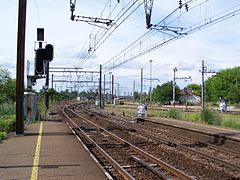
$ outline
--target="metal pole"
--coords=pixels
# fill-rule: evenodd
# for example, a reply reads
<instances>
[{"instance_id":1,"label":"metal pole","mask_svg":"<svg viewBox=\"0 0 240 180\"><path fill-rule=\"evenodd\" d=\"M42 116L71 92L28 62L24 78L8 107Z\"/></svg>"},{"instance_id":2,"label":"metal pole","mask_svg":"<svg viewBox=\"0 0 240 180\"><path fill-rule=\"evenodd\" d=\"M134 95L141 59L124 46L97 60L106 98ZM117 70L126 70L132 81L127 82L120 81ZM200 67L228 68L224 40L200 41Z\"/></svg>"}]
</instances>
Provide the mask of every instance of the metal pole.
<instances>
[{"instance_id":1,"label":"metal pole","mask_svg":"<svg viewBox=\"0 0 240 180\"><path fill-rule=\"evenodd\" d=\"M52 91L53 93L53 81L54 75L52 73L52 81L51 85ZM51 103L53 103L53 95L52 93L51 99Z\"/></svg>"},{"instance_id":2,"label":"metal pole","mask_svg":"<svg viewBox=\"0 0 240 180\"><path fill-rule=\"evenodd\" d=\"M143 96L142 98L143 90L143 68L141 68L141 92L140 99L140 103L142 103L143 99L142 101Z\"/></svg>"},{"instance_id":3,"label":"metal pole","mask_svg":"<svg viewBox=\"0 0 240 180\"><path fill-rule=\"evenodd\" d=\"M100 72L99 85L99 98L100 106L99 106L101 110L102 108L102 65L100 65Z\"/></svg>"},{"instance_id":4,"label":"metal pole","mask_svg":"<svg viewBox=\"0 0 240 180\"><path fill-rule=\"evenodd\" d=\"M53 90L53 80L54 76L53 78L54 75L52 73L52 80L51 87Z\"/></svg>"},{"instance_id":5,"label":"metal pole","mask_svg":"<svg viewBox=\"0 0 240 180\"><path fill-rule=\"evenodd\" d=\"M110 99L109 97L111 103L111 76L112 72L109 72L109 95ZM107 98L108 100L108 97Z\"/></svg>"},{"instance_id":6,"label":"metal pole","mask_svg":"<svg viewBox=\"0 0 240 180\"><path fill-rule=\"evenodd\" d=\"M16 82L16 135L22 135L24 132L24 124L23 117L24 119L23 109L24 81L24 71L25 45L25 39L26 19L27 0L19 0L19 4L18 21L18 30L17 49L17 63Z\"/></svg>"},{"instance_id":7,"label":"metal pole","mask_svg":"<svg viewBox=\"0 0 240 180\"><path fill-rule=\"evenodd\" d=\"M148 61L150 62L150 91L149 89L150 97L150 103L152 106L152 62L153 60Z\"/></svg>"},{"instance_id":8,"label":"metal pole","mask_svg":"<svg viewBox=\"0 0 240 180\"><path fill-rule=\"evenodd\" d=\"M135 81L133 81L133 93L132 98L133 96L133 105L135 101L134 97L135 87Z\"/></svg>"},{"instance_id":9,"label":"metal pole","mask_svg":"<svg viewBox=\"0 0 240 180\"><path fill-rule=\"evenodd\" d=\"M46 64L45 70L46 76L46 80L45 85L47 88L45 91L45 104L47 111L49 108L49 95L48 91L49 89L49 62L46 62L45 66Z\"/></svg>"},{"instance_id":10,"label":"metal pole","mask_svg":"<svg viewBox=\"0 0 240 180\"><path fill-rule=\"evenodd\" d=\"M104 73L104 78L103 91L103 110L105 106L105 92L106 86L105 88L106 82L106 75Z\"/></svg>"},{"instance_id":11,"label":"metal pole","mask_svg":"<svg viewBox=\"0 0 240 180\"><path fill-rule=\"evenodd\" d=\"M201 91L202 99L202 111L204 111L204 75L205 69L204 64L204 60L202 60L202 93Z\"/></svg>"},{"instance_id":12,"label":"metal pole","mask_svg":"<svg viewBox=\"0 0 240 180\"><path fill-rule=\"evenodd\" d=\"M118 82L117 86L118 84L118 99L120 96L120 86Z\"/></svg>"},{"instance_id":13,"label":"metal pole","mask_svg":"<svg viewBox=\"0 0 240 180\"><path fill-rule=\"evenodd\" d=\"M176 66L173 70L174 72L173 85L173 108L175 105L175 85L176 85L175 81L176 77L175 77L177 69Z\"/></svg>"},{"instance_id":14,"label":"metal pole","mask_svg":"<svg viewBox=\"0 0 240 180\"><path fill-rule=\"evenodd\" d=\"M112 75L112 104L114 104L114 75Z\"/></svg>"}]
</instances>

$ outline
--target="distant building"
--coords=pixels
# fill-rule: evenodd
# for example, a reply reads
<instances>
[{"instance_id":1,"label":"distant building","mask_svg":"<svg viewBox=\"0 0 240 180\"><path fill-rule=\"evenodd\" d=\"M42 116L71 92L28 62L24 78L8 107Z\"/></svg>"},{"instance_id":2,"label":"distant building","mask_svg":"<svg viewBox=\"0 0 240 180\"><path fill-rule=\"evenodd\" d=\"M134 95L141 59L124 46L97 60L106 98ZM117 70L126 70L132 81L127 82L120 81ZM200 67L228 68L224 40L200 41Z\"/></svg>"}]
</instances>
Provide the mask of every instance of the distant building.
<instances>
[{"instance_id":1,"label":"distant building","mask_svg":"<svg viewBox=\"0 0 240 180\"><path fill-rule=\"evenodd\" d=\"M185 104L187 99L188 104L191 105L199 105L201 102L201 97L197 95L193 94L190 91L186 92L186 90L181 90L179 94L179 101L181 104Z\"/></svg>"}]
</instances>

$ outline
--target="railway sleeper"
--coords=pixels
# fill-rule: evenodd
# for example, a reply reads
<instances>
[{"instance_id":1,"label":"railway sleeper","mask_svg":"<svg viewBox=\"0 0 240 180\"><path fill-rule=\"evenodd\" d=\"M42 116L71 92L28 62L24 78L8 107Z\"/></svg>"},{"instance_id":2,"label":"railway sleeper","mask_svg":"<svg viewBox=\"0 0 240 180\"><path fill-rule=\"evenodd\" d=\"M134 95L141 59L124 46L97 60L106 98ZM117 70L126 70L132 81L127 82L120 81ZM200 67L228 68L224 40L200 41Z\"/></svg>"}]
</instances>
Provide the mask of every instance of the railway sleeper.
<instances>
[{"instance_id":1,"label":"railway sleeper","mask_svg":"<svg viewBox=\"0 0 240 180\"><path fill-rule=\"evenodd\" d=\"M159 177L164 179L168 179L168 176L166 175L162 172L156 169L151 166L146 162L137 157L133 156L131 156L131 160L132 159L146 168Z\"/></svg>"}]
</instances>

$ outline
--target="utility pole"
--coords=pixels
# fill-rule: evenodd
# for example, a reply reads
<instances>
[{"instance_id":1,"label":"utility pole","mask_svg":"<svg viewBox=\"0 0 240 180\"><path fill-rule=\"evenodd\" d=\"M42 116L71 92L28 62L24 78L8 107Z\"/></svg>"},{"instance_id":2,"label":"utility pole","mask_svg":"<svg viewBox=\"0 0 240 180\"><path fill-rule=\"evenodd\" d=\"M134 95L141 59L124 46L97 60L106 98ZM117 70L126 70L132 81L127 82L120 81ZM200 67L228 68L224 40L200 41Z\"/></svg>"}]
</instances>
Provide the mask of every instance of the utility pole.
<instances>
[{"instance_id":1,"label":"utility pole","mask_svg":"<svg viewBox=\"0 0 240 180\"><path fill-rule=\"evenodd\" d=\"M118 93L117 92L118 95L118 99L120 96L120 84L119 83L115 83L118 85L117 91Z\"/></svg>"},{"instance_id":2,"label":"utility pole","mask_svg":"<svg viewBox=\"0 0 240 180\"><path fill-rule=\"evenodd\" d=\"M174 74L173 81L173 108L175 105L175 91L176 81L175 83L176 77L175 78L177 69L176 66L173 70Z\"/></svg>"},{"instance_id":3,"label":"utility pole","mask_svg":"<svg viewBox=\"0 0 240 180\"><path fill-rule=\"evenodd\" d=\"M54 79L54 74L52 74L52 83L51 84L52 92L54 88L53 87L53 79L54 81L53 77ZM51 103L53 103L53 95L52 93L51 99Z\"/></svg>"},{"instance_id":4,"label":"utility pole","mask_svg":"<svg viewBox=\"0 0 240 180\"><path fill-rule=\"evenodd\" d=\"M18 29L17 48L17 63L16 82L16 135L23 135L24 133L24 123L23 118L24 120L23 109L23 105L24 85L24 67L25 61L24 63L25 55L25 39L26 19L27 0L19 0L19 4L18 21Z\"/></svg>"},{"instance_id":5,"label":"utility pole","mask_svg":"<svg viewBox=\"0 0 240 180\"><path fill-rule=\"evenodd\" d=\"M102 108L102 65L100 65L100 72L99 85L99 96L100 106L99 106L101 110Z\"/></svg>"},{"instance_id":6,"label":"utility pole","mask_svg":"<svg viewBox=\"0 0 240 180\"><path fill-rule=\"evenodd\" d=\"M172 70L174 71L173 86L173 108L175 105L175 97L176 91L175 93L176 87L176 80L179 80L177 79L182 80L191 80L191 76L185 77L176 77L176 73L177 69L176 67Z\"/></svg>"},{"instance_id":7,"label":"utility pole","mask_svg":"<svg viewBox=\"0 0 240 180\"><path fill-rule=\"evenodd\" d=\"M47 111L49 108L49 92L48 94L49 88L49 62L45 62L45 71L46 75L45 90L45 104Z\"/></svg>"},{"instance_id":8,"label":"utility pole","mask_svg":"<svg viewBox=\"0 0 240 180\"><path fill-rule=\"evenodd\" d=\"M202 111L204 111L204 78L205 80L204 76L205 68L204 64L204 60L202 60L202 71L201 69L202 77L202 88L201 92L202 100Z\"/></svg>"},{"instance_id":9,"label":"utility pole","mask_svg":"<svg viewBox=\"0 0 240 180\"><path fill-rule=\"evenodd\" d=\"M112 104L114 104L114 75L112 75L112 97L111 95L112 99Z\"/></svg>"},{"instance_id":10,"label":"utility pole","mask_svg":"<svg viewBox=\"0 0 240 180\"><path fill-rule=\"evenodd\" d=\"M150 105L152 105L152 62L153 60L148 61L150 62L150 86L149 90L150 100Z\"/></svg>"},{"instance_id":11,"label":"utility pole","mask_svg":"<svg viewBox=\"0 0 240 180\"><path fill-rule=\"evenodd\" d=\"M201 94L202 98L201 96L202 102L202 111L204 111L205 101L205 91L204 93L205 85L205 74L208 73L218 73L218 72L210 70L208 71L206 66L204 64L204 60L202 60L202 65L201 69L202 77L202 88L201 92L202 90Z\"/></svg>"},{"instance_id":12,"label":"utility pole","mask_svg":"<svg viewBox=\"0 0 240 180\"><path fill-rule=\"evenodd\" d=\"M134 99L135 87L135 81L133 81L133 96L132 94L133 100L133 105L135 100Z\"/></svg>"},{"instance_id":13,"label":"utility pole","mask_svg":"<svg viewBox=\"0 0 240 180\"><path fill-rule=\"evenodd\" d=\"M104 73L104 77L103 88L103 110L105 106L105 100L106 98L105 93L106 85L105 87L106 83L106 75Z\"/></svg>"},{"instance_id":14,"label":"utility pole","mask_svg":"<svg viewBox=\"0 0 240 180\"><path fill-rule=\"evenodd\" d=\"M142 103L143 99L142 100L143 96L142 98L143 94L143 68L141 68L141 90L140 99L140 103Z\"/></svg>"},{"instance_id":15,"label":"utility pole","mask_svg":"<svg viewBox=\"0 0 240 180\"><path fill-rule=\"evenodd\" d=\"M54 79L53 81L54 78L54 74L52 74L52 80L51 87L53 90L53 83Z\"/></svg>"},{"instance_id":16,"label":"utility pole","mask_svg":"<svg viewBox=\"0 0 240 180\"><path fill-rule=\"evenodd\" d=\"M110 99L109 97L111 103L111 76L112 72L109 72L109 95Z\"/></svg>"}]
</instances>

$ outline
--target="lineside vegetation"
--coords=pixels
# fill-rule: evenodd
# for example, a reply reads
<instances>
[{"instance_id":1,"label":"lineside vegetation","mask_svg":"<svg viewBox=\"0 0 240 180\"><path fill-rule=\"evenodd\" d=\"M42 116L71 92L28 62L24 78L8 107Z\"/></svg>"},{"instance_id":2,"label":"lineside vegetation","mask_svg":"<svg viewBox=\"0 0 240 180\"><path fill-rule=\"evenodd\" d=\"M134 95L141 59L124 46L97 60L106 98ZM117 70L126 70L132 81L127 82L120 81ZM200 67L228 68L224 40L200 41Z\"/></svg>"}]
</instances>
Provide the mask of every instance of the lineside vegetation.
<instances>
[{"instance_id":1,"label":"lineside vegetation","mask_svg":"<svg viewBox=\"0 0 240 180\"><path fill-rule=\"evenodd\" d=\"M10 77L10 72L6 69L0 67L0 141L3 139L5 139L10 131L14 131L15 127L15 104L16 94L15 96L16 88L16 81Z\"/></svg>"},{"instance_id":2,"label":"lineside vegetation","mask_svg":"<svg viewBox=\"0 0 240 180\"><path fill-rule=\"evenodd\" d=\"M190 121L194 122L207 124L231 128L240 129L240 115L222 114L206 109L202 112L184 112L183 110L175 108L172 108L167 111L159 110L153 110L150 108L148 108L148 113L147 111L148 117L149 117L170 118L178 120ZM118 106L113 106L109 105L105 107L105 110L111 112L115 112L121 114L125 113L125 114L133 119L137 117L136 116L137 108L135 109Z\"/></svg>"}]
</instances>

